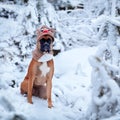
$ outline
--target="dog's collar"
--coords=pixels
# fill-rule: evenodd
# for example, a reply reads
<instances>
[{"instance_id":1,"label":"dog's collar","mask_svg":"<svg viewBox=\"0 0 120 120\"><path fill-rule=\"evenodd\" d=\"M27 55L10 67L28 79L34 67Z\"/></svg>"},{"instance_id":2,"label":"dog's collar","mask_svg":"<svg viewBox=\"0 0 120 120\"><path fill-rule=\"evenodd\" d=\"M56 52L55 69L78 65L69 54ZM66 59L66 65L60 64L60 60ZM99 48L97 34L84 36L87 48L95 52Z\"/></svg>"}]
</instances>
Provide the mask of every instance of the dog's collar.
<instances>
[{"instance_id":1,"label":"dog's collar","mask_svg":"<svg viewBox=\"0 0 120 120\"><path fill-rule=\"evenodd\" d=\"M36 49L32 52L33 58L34 60L39 61L40 59L44 54L37 49ZM50 56L51 54L53 57L53 53L51 49ZM51 56L49 57L52 58ZM48 56L44 56L46 57ZM44 59L43 57L42 59ZM47 59L48 58L46 58L46 59Z\"/></svg>"}]
</instances>

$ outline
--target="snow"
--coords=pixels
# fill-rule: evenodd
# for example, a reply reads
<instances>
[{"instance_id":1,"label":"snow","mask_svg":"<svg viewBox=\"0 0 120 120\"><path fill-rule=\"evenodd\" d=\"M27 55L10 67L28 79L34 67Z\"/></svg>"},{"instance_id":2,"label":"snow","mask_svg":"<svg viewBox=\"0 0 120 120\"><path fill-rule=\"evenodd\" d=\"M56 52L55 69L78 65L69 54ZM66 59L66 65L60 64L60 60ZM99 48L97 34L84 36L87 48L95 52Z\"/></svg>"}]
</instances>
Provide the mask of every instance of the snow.
<instances>
[{"instance_id":1,"label":"snow","mask_svg":"<svg viewBox=\"0 0 120 120\"><path fill-rule=\"evenodd\" d=\"M71 50L61 53L59 55L54 58L55 66L55 73L53 79L52 97L54 106L52 109L47 108L47 101L36 97L33 97L33 103L32 105L28 103L27 102L26 97L20 94L20 87L13 88L9 88L5 90L1 90L1 99L3 98L8 100L12 105L15 110L15 112L20 114L26 117L26 119L32 120L33 119L38 120L42 119L47 120L51 120L55 119L57 120L61 119L65 120L72 119L76 119L76 113L79 117L79 114L85 114L85 112L91 99L90 79L91 67L89 63L88 62L88 57L95 52L96 48L96 47L83 47ZM0 116L4 114L5 114L5 110L1 110L4 108L0 108L0 110L3 114L0 115ZM12 70L10 74L14 74ZM7 76L6 79L9 79L9 76ZM79 67L76 66L79 64ZM22 82L22 78L21 76L21 80ZM12 112L8 113L11 114L11 113Z\"/></svg>"}]
</instances>

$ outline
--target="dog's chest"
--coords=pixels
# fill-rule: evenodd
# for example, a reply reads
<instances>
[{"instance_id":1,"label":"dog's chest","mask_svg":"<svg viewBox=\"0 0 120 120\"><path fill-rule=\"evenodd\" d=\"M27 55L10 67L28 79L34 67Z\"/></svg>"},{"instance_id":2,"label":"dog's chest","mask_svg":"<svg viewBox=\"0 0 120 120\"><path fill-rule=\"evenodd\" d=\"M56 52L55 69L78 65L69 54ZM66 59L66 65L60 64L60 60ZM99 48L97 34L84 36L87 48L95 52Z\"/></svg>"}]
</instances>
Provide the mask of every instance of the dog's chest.
<instances>
[{"instance_id":1,"label":"dog's chest","mask_svg":"<svg viewBox=\"0 0 120 120\"><path fill-rule=\"evenodd\" d=\"M46 83L47 77L48 72L49 74L50 68L49 66L48 68L47 62L43 62L38 68L39 69L37 75L36 73L36 78L34 84L37 85L44 85Z\"/></svg>"},{"instance_id":2,"label":"dog's chest","mask_svg":"<svg viewBox=\"0 0 120 120\"><path fill-rule=\"evenodd\" d=\"M51 70L50 69L47 64L47 62L43 62L39 67L39 69L41 72L41 77L46 77L47 73Z\"/></svg>"}]
</instances>

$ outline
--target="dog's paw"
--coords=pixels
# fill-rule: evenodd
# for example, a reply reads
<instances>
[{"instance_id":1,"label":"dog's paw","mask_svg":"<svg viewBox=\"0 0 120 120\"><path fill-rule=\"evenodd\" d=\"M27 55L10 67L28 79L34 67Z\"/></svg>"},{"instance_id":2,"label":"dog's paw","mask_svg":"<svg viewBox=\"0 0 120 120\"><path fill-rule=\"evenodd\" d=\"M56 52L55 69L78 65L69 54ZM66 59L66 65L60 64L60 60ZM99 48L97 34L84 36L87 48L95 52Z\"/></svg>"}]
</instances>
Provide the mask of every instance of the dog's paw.
<instances>
[{"instance_id":1,"label":"dog's paw","mask_svg":"<svg viewBox=\"0 0 120 120\"><path fill-rule=\"evenodd\" d=\"M31 104L33 104L33 102L28 102Z\"/></svg>"},{"instance_id":2,"label":"dog's paw","mask_svg":"<svg viewBox=\"0 0 120 120\"><path fill-rule=\"evenodd\" d=\"M28 100L28 103L33 104L32 100Z\"/></svg>"},{"instance_id":3,"label":"dog's paw","mask_svg":"<svg viewBox=\"0 0 120 120\"><path fill-rule=\"evenodd\" d=\"M53 106L53 104L49 104L48 107L48 108L52 108Z\"/></svg>"}]
</instances>

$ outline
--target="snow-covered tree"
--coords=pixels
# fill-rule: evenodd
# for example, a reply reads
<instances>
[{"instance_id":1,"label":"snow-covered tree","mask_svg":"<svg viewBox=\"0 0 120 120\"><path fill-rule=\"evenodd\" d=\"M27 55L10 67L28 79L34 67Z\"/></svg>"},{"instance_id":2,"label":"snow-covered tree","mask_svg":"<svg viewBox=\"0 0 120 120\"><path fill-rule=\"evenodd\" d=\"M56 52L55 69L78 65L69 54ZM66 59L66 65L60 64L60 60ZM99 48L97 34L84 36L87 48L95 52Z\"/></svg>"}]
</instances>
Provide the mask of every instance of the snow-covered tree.
<instances>
[{"instance_id":1,"label":"snow-covered tree","mask_svg":"<svg viewBox=\"0 0 120 120\"><path fill-rule=\"evenodd\" d=\"M117 28L120 26L120 23L117 17L119 13L117 12L119 8L118 4L120 4L120 1L114 0L110 0L112 1L103 1L106 3L106 7L101 11L105 13L101 15L97 17L97 18L94 22L98 29L97 34L95 37L95 39L100 40L105 40L104 44L101 44L101 45L95 55L96 56L91 56L89 60L92 67L93 68L91 78L93 90L92 88L92 98L90 106L88 110L89 115L87 114L90 118L95 120L98 119L109 117L116 114L120 109L119 104L120 106L120 101L119 103L120 98L119 77L120 74L119 69L119 55L120 57L119 48L119 39L120 41L119 32ZM99 8L99 4L97 7L98 8L100 9L101 7Z\"/></svg>"},{"instance_id":2,"label":"snow-covered tree","mask_svg":"<svg viewBox=\"0 0 120 120\"><path fill-rule=\"evenodd\" d=\"M98 41L105 40L106 48L104 49L105 51L103 52L104 56L104 59L108 61L110 63L114 65L119 66L119 55L120 57L119 50L120 50L119 43L120 38L119 35L120 35L119 32L120 23L118 18L119 12L118 12L120 8L119 8L118 4L120 4L120 1L114 0L110 0L112 1L107 1L106 4L107 4L106 9L108 11L104 12L108 14L105 14L98 16L96 20L93 20L93 22L96 26L95 27L99 30L96 33L95 39L100 40ZM118 72L116 73L115 74L113 70L111 73L111 74L113 77L114 78L117 74L118 76Z\"/></svg>"},{"instance_id":3,"label":"snow-covered tree","mask_svg":"<svg viewBox=\"0 0 120 120\"><path fill-rule=\"evenodd\" d=\"M19 82L16 78L15 80L15 75L11 75L8 73L12 70L21 72L25 70L25 65L24 67L25 62L24 60L30 56L31 56L31 48L32 50L35 44L35 35L36 27L38 23L37 21L37 17L35 11L35 2L33 5L32 1L27 2L27 4L24 4L25 1L18 1L23 3L22 4L18 3L11 3L10 1L6 0L7 1L2 1L0 5L0 20L1 28L3 28L0 33L0 43L1 41L0 48L0 54L1 68L3 71L3 72L0 76L1 81L0 84L0 88L5 88L5 87L10 85L15 86L12 84L15 84L17 86ZM5 66L10 66L11 69L7 68L7 70ZM10 76L9 79L9 81L6 77L6 76ZM5 84L3 86L3 83L7 83Z\"/></svg>"},{"instance_id":4,"label":"snow-covered tree","mask_svg":"<svg viewBox=\"0 0 120 120\"><path fill-rule=\"evenodd\" d=\"M103 45L99 50L95 56L91 56L89 59L89 61L91 65L93 68L91 75L92 89L92 98L91 103L89 107L87 117L93 120L100 119L112 116L113 115L120 109L120 90L119 86L115 80L111 77L111 71L118 72L119 72L119 67L110 64L103 59L104 49Z\"/></svg>"}]
</instances>

